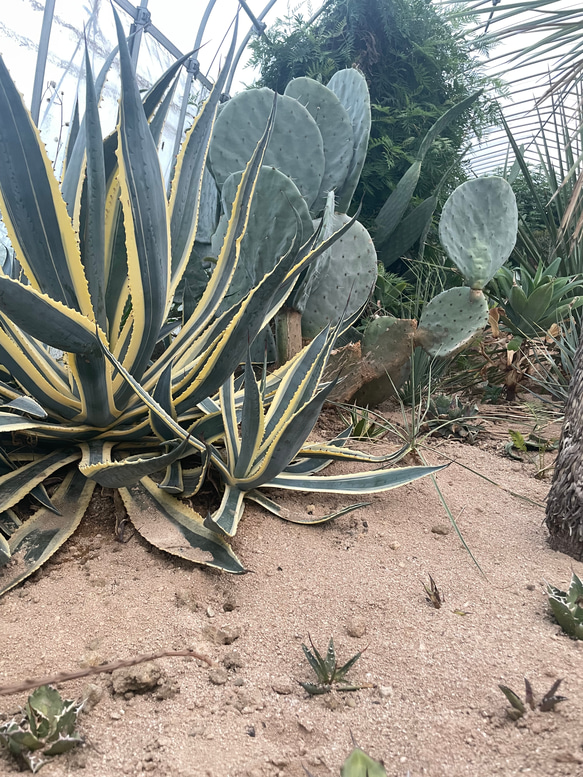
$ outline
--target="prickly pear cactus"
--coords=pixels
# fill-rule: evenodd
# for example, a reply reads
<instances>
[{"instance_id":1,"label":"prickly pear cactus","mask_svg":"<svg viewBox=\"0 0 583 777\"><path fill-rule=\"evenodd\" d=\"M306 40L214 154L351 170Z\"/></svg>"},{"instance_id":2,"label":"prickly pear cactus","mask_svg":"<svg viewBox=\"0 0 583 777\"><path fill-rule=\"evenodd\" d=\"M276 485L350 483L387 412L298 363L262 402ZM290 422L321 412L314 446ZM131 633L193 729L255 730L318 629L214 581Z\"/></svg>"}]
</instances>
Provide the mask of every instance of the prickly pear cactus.
<instances>
[{"instance_id":1,"label":"prickly pear cactus","mask_svg":"<svg viewBox=\"0 0 583 777\"><path fill-rule=\"evenodd\" d=\"M343 184L337 191L337 210L341 213L346 213L349 207L361 175L368 148L371 126L371 115L369 91L364 75L354 67L336 72L326 86L335 94L347 112L352 124L353 136L353 151L348 174Z\"/></svg>"},{"instance_id":2,"label":"prickly pear cactus","mask_svg":"<svg viewBox=\"0 0 583 777\"><path fill-rule=\"evenodd\" d=\"M313 287L304 308L302 318L302 335L312 340L328 323L336 324L342 318L349 318L358 312L366 302L375 284L377 275L377 256L371 237L362 224L356 223L323 254L318 281ZM350 219L344 214L335 214L333 218L333 231L337 230Z\"/></svg>"},{"instance_id":3,"label":"prickly pear cactus","mask_svg":"<svg viewBox=\"0 0 583 777\"><path fill-rule=\"evenodd\" d=\"M259 176L250 210L248 227L241 243L239 260L223 307L229 307L239 300L267 274L272 271L276 263L291 247L299 228L301 232L300 239L303 244L314 230L306 202L291 179L283 173L273 167L263 167ZM222 190L222 201L224 214L212 239L213 254L218 255L226 232L228 219L242 173L237 171L225 181Z\"/></svg>"},{"instance_id":4,"label":"prickly pear cactus","mask_svg":"<svg viewBox=\"0 0 583 777\"><path fill-rule=\"evenodd\" d=\"M485 177L471 180L458 186L444 205L439 226L439 236L442 244L449 256L472 289L483 289L509 257L515 245L518 225L518 213L514 194L508 182L498 177Z\"/></svg>"},{"instance_id":5,"label":"prickly pear cactus","mask_svg":"<svg viewBox=\"0 0 583 777\"><path fill-rule=\"evenodd\" d=\"M310 266L300 278L296 284L294 291L288 302L291 308L302 314L304 311L309 298L313 291L319 284L322 271L326 269L328 262L325 254L318 257ZM334 191L329 191L326 203L319 226L319 231L320 240L324 241L331 237L335 229L335 200Z\"/></svg>"},{"instance_id":6,"label":"prickly pear cactus","mask_svg":"<svg viewBox=\"0 0 583 777\"><path fill-rule=\"evenodd\" d=\"M484 293L465 286L446 290L427 303L423 309L415 339L415 344L421 346L430 356L446 356L452 354L472 339L478 331L488 323L488 306Z\"/></svg>"},{"instance_id":7,"label":"prickly pear cactus","mask_svg":"<svg viewBox=\"0 0 583 777\"><path fill-rule=\"evenodd\" d=\"M350 117L338 98L331 90L319 82L307 77L301 77L292 80L286 87L284 94L297 100L306 108L316 123L322 136L325 160L324 174L317 199L311 209L314 214L319 213L324 206L328 192L341 188L347 178L353 157L354 136Z\"/></svg>"},{"instance_id":8,"label":"prickly pear cactus","mask_svg":"<svg viewBox=\"0 0 583 777\"><path fill-rule=\"evenodd\" d=\"M320 130L308 110L295 99L285 95L277 97L277 111L272 135L264 159L265 165L276 167L292 179L311 208L320 190L325 169L324 147ZM220 189L230 174L244 169L266 127L275 94L269 87L241 92L226 103L217 117L209 152L209 164L217 185Z\"/></svg>"}]
</instances>

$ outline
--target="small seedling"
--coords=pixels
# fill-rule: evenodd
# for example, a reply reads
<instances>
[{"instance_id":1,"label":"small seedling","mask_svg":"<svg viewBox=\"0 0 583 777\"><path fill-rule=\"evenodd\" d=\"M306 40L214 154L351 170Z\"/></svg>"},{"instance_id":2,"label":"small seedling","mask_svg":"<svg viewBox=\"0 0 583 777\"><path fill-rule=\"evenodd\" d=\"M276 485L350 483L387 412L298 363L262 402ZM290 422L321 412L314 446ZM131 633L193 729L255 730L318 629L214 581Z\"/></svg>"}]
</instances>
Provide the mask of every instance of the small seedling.
<instances>
[{"instance_id":1,"label":"small seedling","mask_svg":"<svg viewBox=\"0 0 583 777\"><path fill-rule=\"evenodd\" d=\"M429 603L436 609L440 609L445 600L443 593L439 591L435 582L431 575L429 573L429 586L423 581L423 586L427 595L426 598Z\"/></svg>"},{"instance_id":2,"label":"small seedling","mask_svg":"<svg viewBox=\"0 0 583 777\"><path fill-rule=\"evenodd\" d=\"M359 439L375 439L381 437L386 434L388 430L387 426L374 420L381 417L368 409L354 405L350 411L350 418L346 418L342 413L340 415L343 421L348 425L352 426L351 438Z\"/></svg>"},{"instance_id":3,"label":"small seedling","mask_svg":"<svg viewBox=\"0 0 583 777\"><path fill-rule=\"evenodd\" d=\"M572 573L571 583L567 592L561 590L547 583L547 591L549 595L549 604L555 618L565 633L575 639L583 640L583 583L575 573Z\"/></svg>"},{"instance_id":4,"label":"small seedling","mask_svg":"<svg viewBox=\"0 0 583 777\"><path fill-rule=\"evenodd\" d=\"M326 657L322 657L309 635L311 651L306 645L302 645L305 656L317 677L317 684L300 682L301 686L311 695L318 695L327 693L334 689L344 691L352 691L359 690L370 685L350 685L345 679L346 674L361 656L363 651L359 652L351 658L343 665L338 667L333 638L329 642Z\"/></svg>"},{"instance_id":5,"label":"small seedling","mask_svg":"<svg viewBox=\"0 0 583 777\"><path fill-rule=\"evenodd\" d=\"M63 700L57 690L47 685L38 688L29 696L20 721L12 720L0 726L0 741L20 763L24 767L35 773L47 762L47 758L69 751L83 740L75 730L78 714L83 704L68 700Z\"/></svg>"},{"instance_id":6,"label":"small seedling","mask_svg":"<svg viewBox=\"0 0 583 777\"><path fill-rule=\"evenodd\" d=\"M387 777L386 772L382 764L372 758L362 750L356 744L353 737L354 748L341 767L340 777ZM304 765L304 770L308 777L314 777L310 771Z\"/></svg>"},{"instance_id":7,"label":"small seedling","mask_svg":"<svg viewBox=\"0 0 583 777\"><path fill-rule=\"evenodd\" d=\"M382 764L372 758L356 745L341 768L341 777L386 777L386 772Z\"/></svg>"},{"instance_id":8,"label":"small seedling","mask_svg":"<svg viewBox=\"0 0 583 777\"><path fill-rule=\"evenodd\" d=\"M500 690L502 691L510 703L512 708L506 712L512 720L517 720L527 713L527 706L532 710L538 709L543 712L554 710L555 706L560 702L567 700L567 698L562 696L557 696L556 693L563 679L558 679L544 696L538 704L535 701L533 690L531 685L527 678L525 678L525 698L524 703L517 694L508 687L504 685L499 685Z\"/></svg>"}]
</instances>

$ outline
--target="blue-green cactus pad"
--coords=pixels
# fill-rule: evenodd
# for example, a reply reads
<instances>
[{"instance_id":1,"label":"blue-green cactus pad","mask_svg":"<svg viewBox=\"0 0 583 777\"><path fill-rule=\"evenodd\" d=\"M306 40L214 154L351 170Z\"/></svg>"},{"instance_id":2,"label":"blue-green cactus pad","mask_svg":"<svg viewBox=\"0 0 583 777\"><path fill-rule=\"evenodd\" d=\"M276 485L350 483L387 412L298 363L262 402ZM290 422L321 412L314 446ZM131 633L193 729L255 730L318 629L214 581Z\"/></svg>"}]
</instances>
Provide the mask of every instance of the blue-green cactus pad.
<instances>
[{"instance_id":1,"label":"blue-green cactus pad","mask_svg":"<svg viewBox=\"0 0 583 777\"><path fill-rule=\"evenodd\" d=\"M458 186L444 205L439 226L439 237L444 248L471 288L482 290L509 257L515 245L518 225L518 213L514 194L508 182L499 177L484 177L468 181Z\"/></svg>"},{"instance_id":2,"label":"blue-green cactus pad","mask_svg":"<svg viewBox=\"0 0 583 777\"><path fill-rule=\"evenodd\" d=\"M355 222L322 256L318 264L318 280L312 287L302 314L302 333L304 337L312 339L327 325L338 323L342 317L349 318L360 310L367 301L375 284L377 276L377 256L371 237L362 224ZM344 214L336 214L333 218L333 231L337 230L350 219Z\"/></svg>"},{"instance_id":3,"label":"blue-green cactus pad","mask_svg":"<svg viewBox=\"0 0 583 777\"><path fill-rule=\"evenodd\" d=\"M298 100L309 112L315 121L322 135L325 159L325 170L318 197L312 208L314 214L319 213L325 205L327 192L341 188L349 172L353 154L354 138L350 117L338 98L331 90L319 82L307 77L301 77L292 80L287 86L284 94Z\"/></svg>"},{"instance_id":4,"label":"blue-green cactus pad","mask_svg":"<svg viewBox=\"0 0 583 777\"><path fill-rule=\"evenodd\" d=\"M415 338L415 344L422 346L430 356L445 356L450 355L469 342L488 322L488 305L484 294L478 290L473 290L468 287L456 287L445 291L435 297L424 306Z\"/></svg>"},{"instance_id":5,"label":"blue-green cactus pad","mask_svg":"<svg viewBox=\"0 0 583 777\"><path fill-rule=\"evenodd\" d=\"M222 308L229 307L244 296L249 291L268 273L272 271L277 262L290 248L299 229L301 243L305 242L313 232L313 225L307 205L293 181L277 169L263 166L260 172L251 205L247 229L241 244L239 260ZM222 189L222 202L224 214L212 239L213 253L218 256L227 230L227 219L230 214L242 173L240 170L227 178Z\"/></svg>"},{"instance_id":6,"label":"blue-green cactus pad","mask_svg":"<svg viewBox=\"0 0 583 777\"><path fill-rule=\"evenodd\" d=\"M273 131L264 159L264 165L276 167L292 179L310 207L314 202L320 190L325 168L325 161L322 137L317 125L308 111L296 100L285 95L277 97L277 109ZM209 163L217 185L221 188L229 175L244 169L265 129L272 108L274 92L268 87L241 92L226 103L217 117L209 152Z\"/></svg>"},{"instance_id":7,"label":"blue-green cactus pad","mask_svg":"<svg viewBox=\"0 0 583 777\"><path fill-rule=\"evenodd\" d=\"M346 214L360 178L367 152L371 126L371 115L369 91L364 75L354 67L337 71L328 82L328 89L334 92L349 115L352 125L354 142L352 158L348 174L343 185L337 192L337 211Z\"/></svg>"}]
</instances>

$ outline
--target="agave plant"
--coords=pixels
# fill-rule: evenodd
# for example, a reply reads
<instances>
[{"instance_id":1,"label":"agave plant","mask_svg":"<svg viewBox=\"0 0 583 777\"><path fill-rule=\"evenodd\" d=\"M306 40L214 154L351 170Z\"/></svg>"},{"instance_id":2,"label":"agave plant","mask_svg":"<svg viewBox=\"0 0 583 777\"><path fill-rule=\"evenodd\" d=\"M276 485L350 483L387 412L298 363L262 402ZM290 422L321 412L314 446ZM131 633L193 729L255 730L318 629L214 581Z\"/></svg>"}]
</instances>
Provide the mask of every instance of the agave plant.
<instances>
[{"instance_id":1,"label":"agave plant","mask_svg":"<svg viewBox=\"0 0 583 777\"><path fill-rule=\"evenodd\" d=\"M15 758L26 768L35 773L53 756L68 752L83 741L75 730L79 711L83 705L74 701L63 700L56 689L46 685L38 688L29 696L20 720L13 719L0 726L0 744L4 745Z\"/></svg>"},{"instance_id":2,"label":"agave plant","mask_svg":"<svg viewBox=\"0 0 583 777\"><path fill-rule=\"evenodd\" d=\"M581 288L581 275L561 276L560 271L562 260L559 256L548 265L540 261L534 275L524 265L517 270L506 266L500 268L489 285L489 294L504 311L501 320L509 331L517 338L531 338L543 336L555 324L559 324L568 318L573 311L583 305L583 296L578 296L574 293Z\"/></svg>"},{"instance_id":3,"label":"agave plant","mask_svg":"<svg viewBox=\"0 0 583 777\"><path fill-rule=\"evenodd\" d=\"M315 473L333 459L386 462L390 457L373 457L343 448L347 434L327 445L305 444L330 387L320 380L339 325L327 329L285 366L258 382L248 359L243 382L233 375L246 360L250 344L283 304L301 273L353 225L352 218L323 239L321 230L294 240L235 302L230 292L277 107L276 97L263 134L240 176L214 269L198 304L185 287L180 325L166 322L195 242L207 152L228 63L187 135L177 158L169 197L162 178L156 147L180 62L173 66L141 99L120 21L116 15L121 77L120 117L114 133L102 139L97 101L111 58L95 81L86 55L86 114L68 148L66 169L59 188L34 123L0 59L0 206L15 253L0 274L0 443L0 595L19 583L47 560L78 527L97 484L119 490L130 517L144 538L173 554L233 573L246 571L226 540L235 533L247 497L281 515L279 506L259 492L261 487L355 493L389 489L434 471L438 468L378 469L355 475L323 477ZM222 492L222 503L206 520L181 499L197 494L211 471ZM42 506L24 522L14 508L28 495ZM42 482L57 471L60 483L49 499Z\"/></svg>"},{"instance_id":4,"label":"agave plant","mask_svg":"<svg viewBox=\"0 0 583 777\"><path fill-rule=\"evenodd\" d=\"M568 700L567 698L556 694L557 691L563 680L559 679L555 681L549 690L537 704L531 683L525 677L525 697L524 701L511 689L507 686L501 684L498 686L511 704L511 709L507 710L508 716L513 720L517 720L525 715L527 711L527 706L532 710L538 709L542 712L553 711L558 703Z\"/></svg>"},{"instance_id":5,"label":"agave plant","mask_svg":"<svg viewBox=\"0 0 583 777\"><path fill-rule=\"evenodd\" d=\"M555 618L565 633L575 639L583 639L583 583L577 575L573 571L571 582L568 591L563 591L549 584L547 586L549 604Z\"/></svg>"},{"instance_id":6,"label":"agave plant","mask_svg":"<svg viewBox=\"0 0 583 777\"><path fill-rule=\"evenodd\" d=\"M330 639L325 658L318 650L309 636L311 650L304 643L302 646L304 654L317 677L317 683L300 682L301 686L311 695L319 695L328 693L334 689L344 691L354 691L371 686L349 684L345 678L347 673L363 654L361 650L340 667L338 663L333 638Z\"/></svg>"}]
</instances>

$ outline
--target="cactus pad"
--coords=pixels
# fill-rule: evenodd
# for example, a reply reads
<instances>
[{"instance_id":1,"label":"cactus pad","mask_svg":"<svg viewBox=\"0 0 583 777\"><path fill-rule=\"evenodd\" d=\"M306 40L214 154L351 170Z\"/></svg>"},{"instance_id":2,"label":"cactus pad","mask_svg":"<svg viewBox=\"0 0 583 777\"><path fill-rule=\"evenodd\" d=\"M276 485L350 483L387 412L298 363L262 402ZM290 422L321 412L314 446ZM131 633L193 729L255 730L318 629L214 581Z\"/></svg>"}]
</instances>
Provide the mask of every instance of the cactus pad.
<instances>
[{"instance_id":1,"label":"cactus pad","mask_svg":"<svg viewBox=\"0 0 583 777\"><path fill-rule=\"evenodd\" d=\"M377 275L377 256L371 237L362 224L355 222L350 229L331 246L321 257L319 280L312 289L303 311L302 322L302 333L304 337L313 338L329 323L336 324L341 317L348 318L359 311L366 302L375 284ZM343 214L334 214L334 232L350 219Z\"/></svg>"},{"instance_id":2,"label":"cactus pad","mask_svg":"<svg viewBox=\"0 0 583 777\"><path fill-rule=\"evenodd\" d=\"M317 125L308 111L296 100L287 96L278 96L276 116L272 135L264 159L264 164L278 168L292 179L310 206L316 199L324 176L325 162L322 137ZM209 152L209 163L217 185L221 188L229 175L244 169L266 127L273 102L273 92L269 87L241 92L226 103L217 117Z\"/></svg>"},{"instance_id":3,"label":"cactus pad","mask_svg":"<svg viewBox=\"0 0 583 777\"><path fill-rule=\"evenodd\" d=\"M370 98L365 76L356 67L338 71L331 78L327 86L337 97L346 110L351 121L354 141L352 158L348 174L342 187L337 192L338 201L337 210L346 214L360 178L367 152L371 126L371 119Z\"/></svg>"},{"instance_id":4,"label":"cactus pad","mask_svg":"<svg viewBox=\"0 0 583 777\"><path fill-rule=\"evenodd\" d=\"M286 87L284 94L297 100L306 108L318 126L322 136L325 159L325 170L318 197L312 208L314 214L319 213L324 206L327 192L341 188L348 174L352 159L354 142L351 119L338 98L332 91L319 82L307 77L301 77L292 80Z\"/></svg>"},{"instance_id":5,"label":"cactus pad","mask_svg":"<svg viewBox=\"0 0 583 777\"><path fill-rule=\"evenodd\" d=\"M268 273L272 271L278 260L290 249L299 228L302 232L301 242L305 242L313 231L312 222L305 200L291 179L275 168L263 166L259 175L250 209L248 227L241 243L239 260L224 305L228 307L240 299ZM222 201L224 214L212 239L213 253L218 256L227 228L227 222L242 174L237 171L225 181L222 191Z\"/></svg>"},{"instance_id":6,"label":"cactus pad","mask_svg":"<svg viewBox=\"0 0 583 777\"><path fill-rule=\"evenodd\" d=\"M445 291L433 298L423 309L415 339L415 344L423 347L430 356L446 356L452 354L472 339L488 322L488 306L483 292L465 287L456 287Z\"/></svg>"},{"instance_id":7,"label":"cactus pad","mask_svg":"<svg viewBox=\"0 0 583 777\"><path fill-rule=\"evenodd\" d=\"M515 245L518 225L518 215L515 197L511 187L504 179L497 177L486 177L470 180L458 186L444 205L439 226L439 236L442 244L449 256L472 289L483 289L509 257Z\"/></svg>"}]
</instances>

